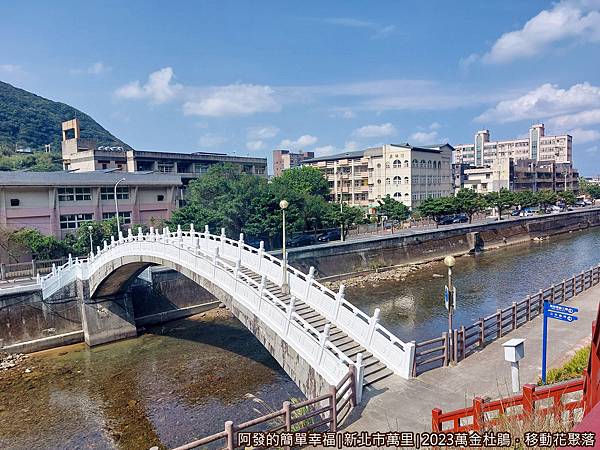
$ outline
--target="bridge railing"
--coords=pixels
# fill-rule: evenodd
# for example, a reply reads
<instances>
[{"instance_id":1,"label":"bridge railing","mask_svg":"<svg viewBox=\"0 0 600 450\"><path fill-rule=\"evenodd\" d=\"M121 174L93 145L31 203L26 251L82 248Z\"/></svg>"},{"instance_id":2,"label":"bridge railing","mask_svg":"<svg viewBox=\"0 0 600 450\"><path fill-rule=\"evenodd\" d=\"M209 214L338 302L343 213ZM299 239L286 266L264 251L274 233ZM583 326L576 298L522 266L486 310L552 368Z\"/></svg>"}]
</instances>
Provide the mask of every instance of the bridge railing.
<instances>
[{"instance_id":1,"label":"bridge railing","mask_svg":"<svg viewBox=\"0 0 600 450\"><path fill-rule=\"evenodd\" d=\"M370 317L345 299L343 285L338 293L333 292L314 279L314 268L305 274L288 264L286 274L291 294L295 296L313 308L363 346L397 374L408 379L412 372L415 347L413 342L404 343L379 323L380 310L376 308L374 315ZM283 272L282 261L265 252L262 244L256 249L245 244L241 235L239 240L228 239L223 232L220 236L203 233L188 233L189 238L194 234L199 240L206 240L205 247L211 249L220 248L221 254L233 260L239 259L242 265L258 273L264 274L273 282L279 285L283 283Z\"/></svg>"},{"instance_id":2,"label":"bridge railing","mask_svg":"<svg viewBox=\"0 0 600 450\"><path fill-rule=\"evenodd\" d=\"M242 273L239 266L229 264L227 259L220 257L218 250L211 254L200 246L197 235L190 235L193 239L184 240L182 233L171 233L167 231L161 234L153 232L135 235L129 230L128 234L116 240L112 237L110 245L105 241L103 248L98 247L96 252L87 260L69 258L66 264L59 267L54 266L49 275L38 278L45 298L78 278L87 279L104 265L123 256L146 255L173 261L210 280L229 293L242 305L258 315L270 328L280 336L330 383L336 384L347 372L349 367L357 365L357 369L361 375L364 368L350 359L329 340L329 328L320 333L295 312L294 301L287 305L266 289L265 280L258 282Z\"/></svg>"},{"instance_id":3,"label":"bridge railing","mask_svg":"<svg viewBox=\"0 0 600 450\"><path fill-rule=\"evenodd\" d=\"M224 449L231 450L238 448L265 448L270 447L283 448L287 450L298 447L299 443L294 441L294 432L298 433L312 431L323 431L338 432L338 427L356 404L356 373L352 365L347 373L337 385L331 385L328 393L315 398L296 403L285 401L281 409L240 424L235 424L231 421L225 421L224 430L178 447L173 450L190 450L216 442L220 442ZM271 437L272 441L270 445L265 442L261 445L253 441L251 432L259 431L263 433L272 433Z\"/></svg>"}]
</instances>

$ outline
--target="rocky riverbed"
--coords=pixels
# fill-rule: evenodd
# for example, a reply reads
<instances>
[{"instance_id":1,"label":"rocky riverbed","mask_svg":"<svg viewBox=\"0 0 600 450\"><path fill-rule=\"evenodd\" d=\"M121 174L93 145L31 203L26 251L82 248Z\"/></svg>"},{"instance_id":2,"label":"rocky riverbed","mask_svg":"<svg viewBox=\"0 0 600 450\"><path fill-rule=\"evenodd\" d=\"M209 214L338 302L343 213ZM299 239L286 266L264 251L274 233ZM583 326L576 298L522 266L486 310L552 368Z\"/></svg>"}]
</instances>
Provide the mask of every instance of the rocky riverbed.
<instances>
[{"instance_id":1,"label":"rocky riverbed","mask_svg":"<svg viewBox=\"0 0 600 450\"><path fill-rule=\"evenodd\" d=\"M20 364L26 359L27 359L27 355L16 353L13 354L4 352L0 352L0 371L11 369L16 367Z\"/></svg>"}]
</instances>

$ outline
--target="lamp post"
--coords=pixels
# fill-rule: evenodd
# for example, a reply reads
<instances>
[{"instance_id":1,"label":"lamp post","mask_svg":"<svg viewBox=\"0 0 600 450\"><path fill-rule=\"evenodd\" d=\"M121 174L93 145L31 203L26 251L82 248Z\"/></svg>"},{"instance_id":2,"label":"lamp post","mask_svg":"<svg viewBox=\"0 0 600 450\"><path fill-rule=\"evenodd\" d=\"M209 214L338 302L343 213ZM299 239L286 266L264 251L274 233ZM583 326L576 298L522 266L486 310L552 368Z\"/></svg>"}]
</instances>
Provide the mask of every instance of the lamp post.
<instances>
[{"instance_id":1,"label":"lamp post","mask_svg":"<svg viewBox=\"0 0 600 450\"><path fill-rule=\"evenodd\" d=\"M284 199L280 201L279 205L282 211L282 225L283 229L282 234L282 285L281 287L282 293L287 294L289 293L289 289L287 273L287 263L286 240L286 223L285 210L289 207L289 202Z\"/></svg>"},{"instance_id":2,"label":"lamp post","mask_svg":"<svg viewBox=\"0 0 600 450\"><path fill-rule=\"evenodd\" d=\"M125 178L121 178L115 183L114 188L115 211L116 222L117 226L117 236L119 239L120 233L120 226L119 215L118 206L117 191L117 187L121 182L125 181Z\"/></svg>"},{"instance_id":3,"label":"lamp post","mask_svg":"<svg viewBox=\"0 0 600 450\"><path fill-rule=\"evenodd\" d=\"M93 228L90 224L88 227L88 228L90 240L90 254L94 253L93 252L93 243L92 234Z\"/></svg>"},{"instance_id":4,"label":"lamp post","mask_svg":"<svg viewBox=\"0 0 600 450\"><path fill-rule=\"evenodd\" d=\"M448 330L449 342L452 342L450 352L450 361L452 358L455 343L453 339L453 324L454 296L454 288L452 282L452 268L455 264L455 258L449 255L444 258L444 263L448 269L448 309Z\"/></svg>"}]
</instances>

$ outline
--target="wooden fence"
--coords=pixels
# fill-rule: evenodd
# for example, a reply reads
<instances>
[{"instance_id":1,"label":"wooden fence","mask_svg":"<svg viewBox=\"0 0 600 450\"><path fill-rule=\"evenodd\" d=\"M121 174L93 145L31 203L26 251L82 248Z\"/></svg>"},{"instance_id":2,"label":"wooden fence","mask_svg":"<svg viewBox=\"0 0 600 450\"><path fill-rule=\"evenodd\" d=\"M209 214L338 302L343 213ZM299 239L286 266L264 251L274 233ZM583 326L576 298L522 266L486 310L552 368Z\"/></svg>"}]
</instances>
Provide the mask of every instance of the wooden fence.
<instances>
[{"instance_id":1,"label":"wooden fence","mask_svg":"<svg viewBox=\"0 0 600 450\"><path fill-rule=\"evenodd\" d=\"M48 260L33 260L29 262L5 264L6 263L0 263L0 281L21 278L35 278L38 274L42 275L52 272L52 265L54 264L58 267L64 264L69 259L66 257Z\"/></svg>"},{"instance_id":2,"label":"wooden fence","mask_svg":"<svg viewBox=\"0 0 600 450\"><path fill-rule=\"evenodd\" d=\"M432 432L454 432L477 431L491 427L502 421L522 421L532 417L542 418L550 414L572 425L576 421L575 411L583 413L584 403L583 391L584 385L584 379L577 379L565 383L561 383L539 388L531 384L525 385L521 394L515 396L487 402L479 397L474 398L472 406L465 408L445 413L440 408L432 409Z\"/></svg>"},{"instance_id":3,"label":"wooden fence","mask_svg":"<svg viewBox=\"0 0 600 450\"><path fill-rule=\"evenodd\" d=\"M599 283L600 279L600 265L559 283L529 296L519 302L515 302L503 309L498 309L496 313L480 319L468 327L462 326L458 329L454 329L451 336L444 332L441 337L421 342L415 344L415 357L413 367L413 377L433 368L446 365L453 361L458 362L493 341L500 338L543 313L543 305L546 300L552 303L559 304L564 302Z\"/></svg>"},{"instance_id":4,"label":"wooden fence","mask_svg":"<svg viewBox=\"0 0 600 450\"><path fill-rule=\"evenodd\" d=\"M225 422L224 430L214 434L178 447L173 450L190 450L214 442L220 442L224 445L224 449L231 450L249 445L240 442L239 432L285 433L315 431L326 431L337 432L338 426L347 416L352 409L357 404L356 375L355 366L351 365L348 372L336 386L331 386L328 393L315 398L292 404L288 401L284 402L282 409L246 422L237 425L230 421ZM292 446L286 445L281 445L284 449L289 450Z\"/></svg>"}]
</instances>

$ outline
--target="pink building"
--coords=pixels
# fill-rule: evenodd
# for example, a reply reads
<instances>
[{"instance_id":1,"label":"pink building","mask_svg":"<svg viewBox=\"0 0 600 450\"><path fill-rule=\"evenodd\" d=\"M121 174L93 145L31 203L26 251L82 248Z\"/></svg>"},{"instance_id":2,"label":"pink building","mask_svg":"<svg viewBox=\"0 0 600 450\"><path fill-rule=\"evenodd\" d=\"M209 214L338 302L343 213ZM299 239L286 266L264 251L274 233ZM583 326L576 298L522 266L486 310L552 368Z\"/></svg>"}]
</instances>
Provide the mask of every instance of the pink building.
<instances>
[{"instance_id":1,"label":"pink building","mask_svg":"<svg viewBox=\"0 0 600 450\"><path fill-rule=\"evenodd\" d=\"M141 223L149 225L170 217L180 198L182 182L179 176L153 173L104 171L76 172L58 171L60 172L0 172L0 229L36 228L42 233L62 238L73 232L85 221L109 219L115 216L114 186L120 179L125 178L117 186L117 199L120 219L122 224Z\"/></svg>"}]
</instances>

